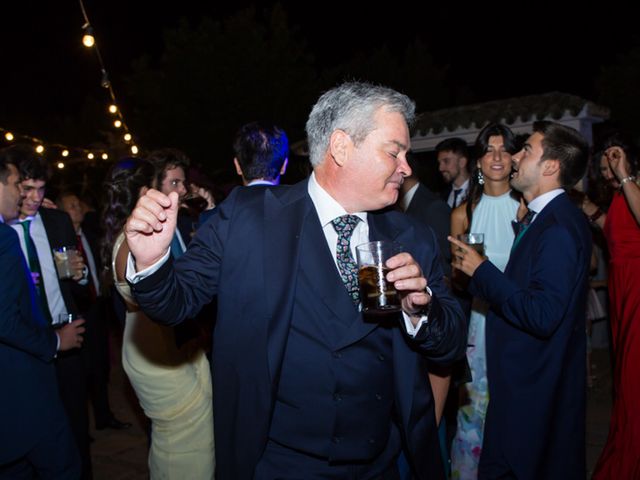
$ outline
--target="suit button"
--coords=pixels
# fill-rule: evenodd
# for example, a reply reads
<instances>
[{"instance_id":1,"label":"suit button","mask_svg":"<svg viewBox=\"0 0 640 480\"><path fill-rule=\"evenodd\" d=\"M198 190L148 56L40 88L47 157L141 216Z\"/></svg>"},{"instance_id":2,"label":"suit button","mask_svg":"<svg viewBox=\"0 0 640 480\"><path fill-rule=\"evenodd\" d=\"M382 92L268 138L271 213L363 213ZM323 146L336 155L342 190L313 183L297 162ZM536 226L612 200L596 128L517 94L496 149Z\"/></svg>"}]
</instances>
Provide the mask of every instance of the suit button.
<instances>
[{"instance_id":1,"label":"suit button","mask_svg":"<svg viewBox=\"0 0 640 480\"><path fill-rule=\"evenodd\" d=\"M342 358L342 354L339 352L333 352L333 357L338 359Z\"/></svg>"},{"instance_id":2,"label":"suit button","mask_svg":"<svg viewBox=\"0 0 640 480\"><path fill-rule=\"evenodd\" d=\"M381 399L382 401L382 395L378 393L376 393L375 396L376 399L380 401Z\"/></svg>"},{"instance_id":3,"label":"suit button","mask_svg":"<svg viewBox=\"0 0 640 480\"><path fill-rule=\"evenodd\" d=\"M333 396L333 399L337 402L341 401L342 399L341 395L337 393L336 392Z\"/></svg>"},{"instance_id":4,"label":"suit button","mask_svg":"<svg viewBox=\"0 0 640 480\"><path fill-rule=\"evenodd\" d=\"M385 356L383 354L379 354L378 357L378 358L380 361L384 361L385 360Z\"/></svg>"},{"instance_id":5,"label":"suit button","mask_svg":"<svg viewBox=\"0 0 640 480\"><path fill-rule=\"evenodd\" d=\"M369 444L373 444L375 443L375 439L374 438L370 438L368 441Z\"/></svg>"},{"instance_id":6,"label":"suit button","mask_svg":"<svg viewBox=\"0 0 640 480\"><path fill-rule=\"evenodd\" d=\"M336 436L335 435L332 439L332 443L337 444L339 444L341 440L341 438Z\"/></svg>"}]
</instances>

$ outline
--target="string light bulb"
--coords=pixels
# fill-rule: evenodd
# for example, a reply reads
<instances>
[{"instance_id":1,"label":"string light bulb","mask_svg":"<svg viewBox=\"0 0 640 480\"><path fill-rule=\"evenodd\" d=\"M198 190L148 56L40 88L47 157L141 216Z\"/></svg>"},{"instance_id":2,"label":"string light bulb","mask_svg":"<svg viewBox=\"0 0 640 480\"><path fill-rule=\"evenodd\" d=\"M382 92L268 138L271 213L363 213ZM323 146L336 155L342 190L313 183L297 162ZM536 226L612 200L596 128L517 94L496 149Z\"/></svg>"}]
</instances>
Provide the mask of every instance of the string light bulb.
<instances>
[{"instance_id":1,"label":"string light bulb","mask_svg":"<svg viewBox=\"0 0 640 480\"><path fill-rule=\"evenodd\" d=\"M84 46L88 48L92 48L95 44L95 38L93 34L93 30L90 24L86 23L85 24L82 28L83 28L84 34L82 38L82 42Z\"/></svg>"},{"instance_id":2,"label":"string light bulb","mask_svg":"<svg viewBox=\"0 0 640 480\"><path fill-rule=\"evenodd\" d=\"M117 113L118 109L116 105L115 104L112 104L108 107L108 111L112 114L113 114Z\"/></svg>"},{"instance_id":3,"label":"string light bulb","mask_svg":"<svg viewBox=\"0 0 640 480\"><path fill-rule=\"evenodd\" d=\"M94 154L90 152L87 154L87 158L91 160L94 159Z\"/></svg>"},{"instance_id":4,"label":"string light bulb","mask_svg":"<svg viewBox=\"0 0 640 480\"><path fill-rule=\"evenodd\" d=\"M131 151L134 155L138 153L138 151L139 151L137 146L136 145L132 145L131 147Z\"/></svg>"},{"instance_id":5,"label":"string light bulb","mask_svg":"<svg viewBox=\"0 0 640 480\"><path fill-rule=\"evenodd\" d=\"M69 155L69 151L66 149L64 149L61 153L62 156L64 157L68 157Z\"/></svg>"},{"instance_id":6,"label":"string light bulb","mask_svg":"<svg viewBox=\"0 0 640 480\"><path fill-rule=\"evenodd\" d=\"M60 169L64 169L65 165L63 162L58 162L57 164L57 168Z\"/></svg>"},{"instance_id":7,"label":"string light bulb","mask_svg":"<svg viewBox=\"0 0 640 480\"><path fill-rule=\"evenodd\" d=\"M44 146L40 145L38 145L35 150L36 150L37 153L42 154L44 151Z\"/></svg>"},{"instance_id":8,"label":"string light bulb","mask_svg":"<svg viewBox=\"0 0 640 480\"><path fill-rule=\"evenodd\" d=\"M103 160L107 160L108 158L108 154L106 153L102 153L101 157Z\"/></svg>"},{"instance_id":9,"label":"string light bulb","mask_svg":"<svg viewBox=\"0 0 640 480\"><path fill-rule=\"evenodd\" d=\"M120 128L122 126L122 122L119 120L115 120L114 123L115 128Z\"/></svg>"},{"instance_id":10,"label":"string light bulb","mask_svg":"<svg viewBox=\"0 0 640 480\"><path fill-rule=\"evenodd\" d=\"M5 135L5 139L8 141L13 141L14 139L14 135L10 132L6 132Z\"/></svg>"},{"instance_id":11,"label":"string light bulb","mask_svg":"<svg viewBox=\"0 0 640 480\"><path fill-rule=\"evenodd\" d=\"M131 141L132 137L130 133L125 133L123 137L126 142L127 142Z\"/></svg>"}]
</instances>

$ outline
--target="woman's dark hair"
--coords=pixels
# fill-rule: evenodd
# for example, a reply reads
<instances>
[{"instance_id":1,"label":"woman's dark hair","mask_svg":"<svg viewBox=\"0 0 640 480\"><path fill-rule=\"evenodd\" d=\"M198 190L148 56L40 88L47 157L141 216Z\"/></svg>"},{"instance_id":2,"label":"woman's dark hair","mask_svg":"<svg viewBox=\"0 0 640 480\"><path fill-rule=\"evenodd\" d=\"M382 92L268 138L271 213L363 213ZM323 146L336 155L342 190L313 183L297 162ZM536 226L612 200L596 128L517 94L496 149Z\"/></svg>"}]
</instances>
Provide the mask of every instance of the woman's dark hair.
<instances>
[{"instance_id":1,"label":"woman's dark hair","mask_svg":"<svg viewBox=\"0 0 640 480\"><path fill-rule=\"evenodd\" d=\"M605 151L609 148L616 146L621 148L625 154L630 167L630 174L635 176L638 172L638 162L637 147L631 139L626 133L619 131L613 131L607 135L600 141L594 145L590 161L588 176L588 185L587 192L588 196L597 206L606 211L611 203L615 190L609 182L603 181L603 177L600 168L600 163Z\"/></svg>"},{"instance_id":2,"label":"woman's dark hair","mask_svg":"<svg viewBox=\"0 0 640 480\"><path fill-rule=\"evenodd\" d=\"M150 187L154 177L154 166L146 160L135 158L125 158L116 163L109 172L105 181L104 186L106 196L102 216L104 224L104 236L101 243L101 256L105 270L110 270L113 245L123 227L126 220L134 208L139 196L140 189L144 187Z\"/></svg>"},{"instance_id":3,"label":"woman's dark hair","mask_svg":"<svg viewBox=\"0 0 640 480\"><path fill-rule=\"evenodd\" d=\"M488 123L479 133L473 147L473 157L471 173L469 181L469 194L467 198L466 209L466 213L468 221L467 234L470 230L472 221L473 211L480 200L484 187L478 183L478 175L479 167L477 166L478 160L486 154L489 148L489 139L493 136L501 136L504 142L505 150L512 155L518 152L522 148L516 136L508 126L497 123ZM511 196L519 201L519 195L517 191L511 190Z\"/></svg>"}]
</instances>

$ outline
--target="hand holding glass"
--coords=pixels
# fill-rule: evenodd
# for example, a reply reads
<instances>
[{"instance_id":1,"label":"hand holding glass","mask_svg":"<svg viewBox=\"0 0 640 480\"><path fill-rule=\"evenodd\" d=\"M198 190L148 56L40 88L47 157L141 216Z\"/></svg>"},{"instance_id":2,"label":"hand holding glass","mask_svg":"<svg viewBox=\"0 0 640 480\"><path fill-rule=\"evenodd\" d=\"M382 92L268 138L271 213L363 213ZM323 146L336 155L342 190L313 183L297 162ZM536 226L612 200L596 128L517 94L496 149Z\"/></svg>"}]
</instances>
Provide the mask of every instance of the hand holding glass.
<instances>
[{"instance_id":1,"label":"hand holding glass","mask_svg":"<svg viewBox=\"0 0 640 480\"><path fill-rule=\"evenodd\" d=\"M363 313L380 314L400 311L401 307L400 299L393 283L386 280L386 275L391 271L385 264L387 260L402 251L402 247L397 243L385 241L375 241L356 246L356 252L359 271L358 277L359 281L360 297Z\"/></svg>"},{"instance_id":2,"label":"hand holding glass","mask_svg":"<svg viewBox=\"0 0 640 480\"><path fill-rule=\"evenodd\" d=\"M469 233L467 234L461 234L457 236L458 240L462 241L477 252L482 256L484 256L484 233Z\"/></svg>"},{"instance_id":3,"label":"hand holding glass","mask_svg":"<svg viewBox=\"0 0 640 480\"><path fill-rule=\"evenodd\" d=\"M71 262L79 256L75 246L64 246L53 249L53 255L59 279L68 279L73 277L75 273Z\"/></svg>"}]
</instances>

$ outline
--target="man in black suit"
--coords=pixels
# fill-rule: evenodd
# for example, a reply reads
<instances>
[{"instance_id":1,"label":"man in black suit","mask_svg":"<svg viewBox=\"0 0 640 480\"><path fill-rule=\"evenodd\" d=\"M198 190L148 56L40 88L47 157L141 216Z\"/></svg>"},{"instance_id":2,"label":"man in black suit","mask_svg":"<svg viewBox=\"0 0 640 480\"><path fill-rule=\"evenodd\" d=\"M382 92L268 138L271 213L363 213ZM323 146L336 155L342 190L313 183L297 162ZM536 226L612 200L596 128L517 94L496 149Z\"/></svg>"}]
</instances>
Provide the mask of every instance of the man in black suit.
<instances>
[{"instance_id":1,"label":"man in black suit","mask_svg":"<svg viewBox=\"0 0 640 480\"><path fill-rule=\"evenodd\" d=\"M87 295L87 280L88 271L80 255L73 256L71 263L72 278L60 279L57 272L52 250L61 247L76 247L76 237L69 214L59 210L42 207L47 182L50 175L50 168L45 158L37 154L29 145L14 145L8 149L20 172L22 181L21 185L25 195L20 207L19 221L11 224L19 237L24 256L28 261L39 295L41 307L46 319L55 328L61 325L62 319L69 315L80 316L77 301ZM91 478L91 460L89 450L88 400L87 387L87 371L81 350L76 349L57 356L55 363L60 393L81 456L83 467L83 478Z\"/></svg>"},{"instance_id":2,"label":"man in black suit","mask_svg":"<svg viewBox=\"0 0 640 480\"><path fill-rule=\"evenodd\" d=\"M398 478L396 459L403 443L415 479L443 478L427 360L444 365L464 355L466 337L462 312L444 284L439 250L433 232L390 207L396 202L403 179L412 173L405 157L410 147L409 124L413 121L415 105L408 97L388 88L352 82L327 91L314 106L306 126L314 172L309 179L290 187L266 186L234 190L196 234L187 252L173 264L169 250L176 223L179 195L150 190L139 202L124 228L132 254L127 272L140 307L152 318L167 324L179 322L195 313L217 293L218 313L214 334L213 367L217 476L239 480L283 478ZM355 245L373 240L396 241L405 251L387 260L388 277L401 297L402 311L385 318L364 319L357 298L357 282L353 275Z\"/></svg>"},{"instance_id":3,"label":"man in black suit","mask_svg":"<svg viewBox=\"0 0 640 480\"><path fill-rule=\"evenodd\" d=\"M84 347L82 351L88 371L88 384L89 396L92 404L96 430L101 430L106 428L119 429L125 429L131 427L131 423L118 421L110 409L108 392L109 372L108 324L109 299L102 296L100 285L101 259L99 253L99 233L90 227L86 229L83 222L85 218L78 196L71 192L62 192L57 199L57 206L69 215L76 235L76 245L88 270L86 291L84 297L76 297L77 305L82 315L87 321Z\"/></svg>"},{"instance_id":4,"label":"man in black suit","mask_svg":"<svg viewBox=\"0 0 640 480\"><path fill-rule=\"evenodd\" d=\"M77 479L80 475L80 460L59 395L54 368L52 363L57 351L64 351L81 346L84 320L78 320L56 331L47 325L39 306L31 275L26 266L16 233L3 223L17 218L19 202L22 196L18 169L6 150L0 151L0 279L0 380L2 392L0 402L0 479L33 478L34 473L43 478Z\"/></svg>"}]
</instances>

